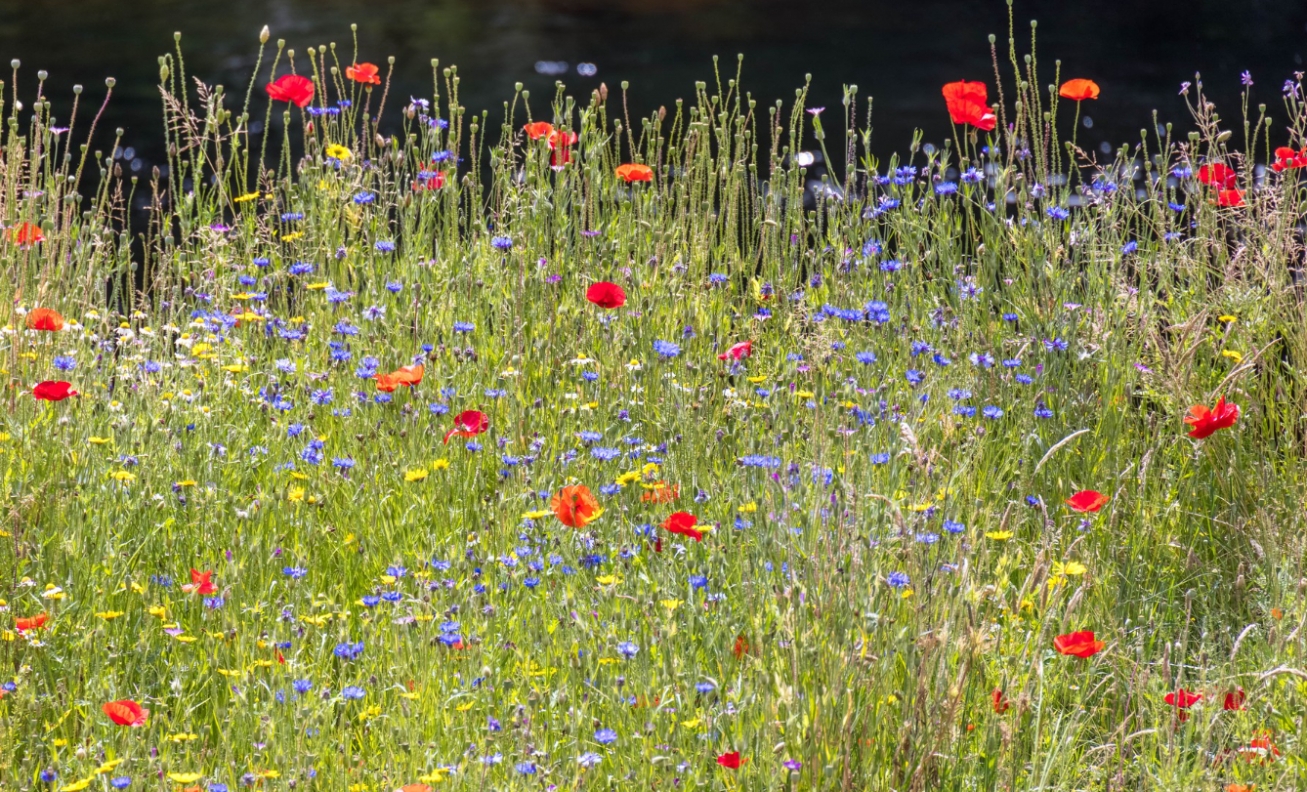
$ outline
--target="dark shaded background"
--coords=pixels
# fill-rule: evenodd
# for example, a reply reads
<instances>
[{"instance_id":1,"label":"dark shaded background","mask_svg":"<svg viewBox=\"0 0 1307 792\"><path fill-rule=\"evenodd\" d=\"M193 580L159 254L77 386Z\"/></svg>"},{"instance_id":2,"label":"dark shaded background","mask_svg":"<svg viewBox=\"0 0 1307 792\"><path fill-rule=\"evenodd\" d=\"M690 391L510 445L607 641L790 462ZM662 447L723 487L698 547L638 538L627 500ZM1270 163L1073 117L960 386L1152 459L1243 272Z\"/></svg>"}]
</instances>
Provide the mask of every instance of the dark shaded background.
<instances>
[{"instance_id":1,"label":"dark shaded background","mask_svg":"<svg viewBox=\"0 0 1307 792\"><path fill-rule=\"evenodd\" d=\"M107 146L114 127L125 127L129 167L146 168L160 158L161 129L156 57L172 48L174 31L182 31L188 72L242 97L257 50L257 33L265 22L301 56L308 46L335 41L349 57L351 21L359 23L360 58L383 65L388 55L397 56L395 95L430 96L430 58L459 66L464 107L498 116L516 81L530 86L538 113L560 78L581 101L603 80L612 89L629 79L634 114L693 95L694 80L711 80L711 55L720 54L725 69L734 70L736 53L745 54L744 85L761 104L792 99L806 72L813 74L813 104L838 107L842 83L857 83L861 97L875 97L873 149L881 156L905 149L916 127L935 143L950 132L939 89L945 81L967 78L994 83L986 35L995 32L1006 46L1007 5L1001 0L385 0L0 0L0 62L20 58L19 96L31 100L38 68L47 70L56 116L66 120L73 83L87 85L86 99L98 106L105 76L117 77L118 87L97 144ZM1177 86L1201 70L1206 88L1228 119L1237 116L1240 72L1252 72L1254 102L1265 101L1282 119L1281 86L1307 58L1307 0L1017 0L1018 52L1029 51L1029 19L1038 19L1041 82L1051 81L1053 60L1062 59L1064 77L1089 77L1103 86L1102 99L1085 107L1093 127L1079 131L1082 146L1134 142L1154 111L1186 130L1189 120ZM535 63L566 60L569 72L561 78L537 74ZM594 63L595 76L578 76L577 63Z\"/></svg>"}]
</instances>

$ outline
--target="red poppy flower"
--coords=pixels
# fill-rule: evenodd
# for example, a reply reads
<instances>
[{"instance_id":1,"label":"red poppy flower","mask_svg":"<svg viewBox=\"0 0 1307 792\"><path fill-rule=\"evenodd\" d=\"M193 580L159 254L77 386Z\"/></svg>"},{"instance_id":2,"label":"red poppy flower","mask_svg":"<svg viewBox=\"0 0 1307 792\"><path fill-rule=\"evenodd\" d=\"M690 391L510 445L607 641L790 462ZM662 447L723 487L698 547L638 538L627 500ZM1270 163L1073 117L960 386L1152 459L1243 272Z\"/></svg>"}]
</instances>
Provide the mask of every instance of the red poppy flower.
<instances>
[{"instance_id":1,"label":"red poppy flower","mask_svg":"<svg viewBox=\"0 0 1307 792\"><path fill-rule=\"evenodd\" d=\"M1221 207L1240 207L1244 205L1244 191L1236 189L1226 189L1218 191L1216 203Z\"/></svg>"},{"instance_id":2,"label":"red poppy flower","mask_svg":"<svg viewBox=\"0 0 1307 792\"><path fill-rule=\"evenodd\" d=\"M750 357L752 350L752 341L744 341L731 346L726 352L718 355L719 360L733 360L738 361Z\"/></svg>"},{"instance_id":3,"label":"red poppy flower","mask_svg":"<svg viewBox=\"0 0 1307 792\"><path fill-rule=\"evenodd\" d=\"M1289 147L1277 147L1274 152L1276 160L1270 165L1274 171L1279 172L1286 170L1307 167L1307 147L1298 152Z\"/></svg>"},{"instance_id":4,"label":"red poppy flower","mask_svg":"<svg viewBox=\"0 0 1307 792\"><path fill-rule=\"evenodd\" d=\"M15 629L21 633L31 630L37 630L42 629L48 620L48 615L43 612L30 617L18 618L15 621Z\"/></svg>"},{"instance_id":5,"label":"red poppy flower","mask_svg":"<svg viewBox=\"0 0 1307 792\"><path fill-rule=\"evenodd\" d=\"M751 647L747 639L743 634L738 634L735 640L732 651L737 660L750 653Z\"/></svg>"},{"instance_id":6,"label":"red poppy flower","mask_svg":"<svg viewBox=\"0 0 1307 792\"><path fill-rule=\"evenodd\" d=\"M487 415L479 411L473 410L468 410L460 413L454 418L454 427L445 434L444 441L447 445L451 436L466 437L473 437L488 430L489 426L489 420Z\"/></svg>"},{"instance_id":7,"label":"red poppy flower","mask_svg":"<svg viewBox=\"0 0 1307 792\"><path fill-rule=\"evenodd\" d=\"M381 83L378 67L373 63L366 63L352 65L346 68L346 77L356 82L375 85Z\"/></svg>"},{"instance_id":8,"label":"red poppy flower","mask_svg":"<svg viewBox=\"0 0 1307 792\"><path fill-rule=\"evenodd\" d=\"M1060 654L1086 658L1090 657L1099 652L1105 647L1105 642L1096 639L1093 631L1081 631L1057 636L1054 640L1054 647Z\"/></svg>"},{"instance_id":9,"label":"red poppy flower","mask_svg":"<svg viewBox=\"0 0 1307 792\"><path fill-rule=\"evenodd\" d=\"M1000 714L1007 712L1010 708L1010 704L1001 689L997 688L992 692L992 706L995 713Z\"/></svg>"},{"instance_id":10,"label":"red poppy flower","mask_svg":"<svg viewBox=\"0 0 1307 792\"><path fill-rule=\"evenodd\" d=\"M419 178L412 181L412 188L414 191L425 190L437 190L442 188L445 183L445 175L443 171L428 172L427 178Z\"/></svg>"},{"instance_id":11,"label":"red poppy flower","mask_svg":"<svg viewBox=\"0 0 1307 792\"><path fill-rule=\"evenodd\" d=\"M664 521L663 528L671 533L688 537L698 542L702 541L703 533L695 528L697 524L697 517L687 512L675 512Z\"/></svg>"},{"instance_id":12,"label":"red poppy flower","mask_svg":"<svg viewBox=\"0 0 1307 792\"><path fill-rule=\"evenodd\" d=\"M554 131L553 125L544 121L538 121L524 125L524 130L531 140L538 140L549 137Z\"/></svg>"},{"instance_id":13,"label":"red poppy flower","mask_svg":"<svg viewBox=\"0 0 1307 792\"><path fill-rule=\"evenodd\" d=\"M649 166L641 164L622 164L615 169L616 176L627 183L640 182L652 182L653 178L653 170Z\"/></svg>"},{"instance_id":14,"label":"red poppy flower","mask_svg":"<svg viewBox=\"0 0 1307 792\"><path fill-rule=\"evenodd\" d=\"M579 138L576 133L568 131L555 131L549 137L548 143L551 150L551 168L560 169L571 161L571 146L575 144Z\"/></svg>"},{"instance_id":15,"label":"red poppy flower","mask_svg":"<svg viewBox=\"0 0 1307 792\"><path fill-rule=\"evenodd\" d=\"M64 317L58 312L52 309L38 307L29 312L25 319L26 327L31 330L46 331L61 331L65 325Z\"/></svg>"},{"instance_id":16,"label":"red poppy flower","mask_svg":"<svg viewBox=\"0 0 1307 792\"><path fill-rule=\"evenodd\" d=\"M315 92L314 83L308 78L300 75L286 74L264 87L271 100L292 103L301 108L306 107L313 99Z\"/></svg>"},{"instance_id":17,"label":"red poppy flower","mask_svg":"<svg viewBox=\"0 0 1307 792\"><path fill-rule=\"evenodd\" d=\"M1271 732L1263 732L1251 740L1249 746L1240 749L1240 753L1250 762L1259 760L1263 763L1273 760L1282 754L1274 744Z\"/></svg>"},{"instance_id":18,"label":"red poppy flower","mask_svg":"<svg viewBox=\"0 0 1307 792\"><path fill-rule=\"evenodd\" d=\"M1246 700L1246 692L1241 688L1237 688L1226 693L1223 702L1223 710L1228 711L1238 711L1243 710Z\"/></svg>"},{"instance_id":19,"label":"red poppy flower","mask_svg":"<svg viewBox=\"0 0 1307 792\"><path fill-rule=\"evenodd\" d=\"M1202 184L1222 188L1232 188L1237 180L1237 172L1223 163L1218 163L1203 164L1198 170L1197 177Z\"/></svg>"},{"instance_id":20,"label":"red poppy flower","mask_svg":"<svg viewBox=\"0 0 1307 792\"><path fill-rule=\"evenodd\" d=\"M1100 87L1092 80L1077 78L1063 83L1059 90L1059 95L1064 98L1079 101L1098 98L1100 94Z\"/></svg>"},{"instance_id":21,"label":"red poppy flower","mask_svg":"<svg viewBox=\"0 0 1307 792\"><path fill-rule=\"evenodd\" d=\"M964 80L944 85L942 91L952 121L956 124L968 124L984 131L989 131L995 128L997 120L988 104L986 84L979 82L968 82Z\"/></svg>"},{"instance_id":22,"label":"red poppy flower","mask_svg":"<svg viewBox=\"0 0 1307 792\"><path fill-rule=\"evenodd\" d=\"M41 229L38 225L26 222L24 222L10 229L10 238L21 246L28 246L43 242L45 238Z\"/></svg>"},{"instance_id":23,"label":"red poppy flower","mask_svg":"<svg viewBox=\"0 0 1307 792\"><path fill-rule=\"evenodd\" d=\"M619 285L610 282L596 282L589 286L586 293L586 300L602 308L611 309L623 306L627 299L624 291Z\"/></svg>"},{"instance_id":24,"label":"red poppy flower","mask_svg":"<svg viewBox=\"0 0 1307 792\"><path fill-rule=\"evenodd\" d=\"M116 724L120 726L137 727L145 726L149 716L149 710L142 708L140 704L132 700L121 700L104 703L101 710Z\"/></svg>"},{"instance_id":25,"label":"red poppy flower","mask_svg":"<svg viewBox=\"0 0 1307 792\"><path fill-rule=\"evenodd\" d=\"M211 580L213 574L212 570L201 573L193 567L190 571L191 583L181 586L183 593L197 593L203 595L213 594L217 591L216 587Z\"/></svg>"},{"instance_id":26,"label":"red poppy flower","mask_svg":"<svg viewBox=\"0 0 1307 792\"><path fill-rule=\"evenodd\" d=\"M378 374L373 377L377 384L377 390L385 392L392 392L402 385L413 387L421 383L424 373L424 365L406 366L388 374Z\"/></svg>"},{"instance_id":27,"label":"red poppy flower","mask_svg":"<svg viewBox=\"0 0 1307 792\"><path fill-rule=\"evenodd\" d=\"M1215 407L1209 410L1206 406L1198 405L1191 407L1188 414L1184 419L1184 423L1192 427L1188 435L1196 439L1203 439L1221 429L1232 427L1240 416L1240 410L1238 406L1231 403L1226 403L1223 396L1218 399Z\"/></svg>"},{"instance_id":28,"label":"red poppy flower","mask_svg":"<svg viewBox=\"0 0 1307 792\"><path fill-rule=\"evenodd\" d=\"M719 765L726 768L735 770L739 769L741 765L747 762L748 758L742 758L738 752L730 752L719 755L716 760Z\"/></svg>"},{"instance_id":29,"label":"red poppy flower","mask_svg":"<svg viewBox=\"0 0 1307 792\"><path fill-rule=\"evenodd\" d=\"M566 486L551 498L550 507L559 521L570 528L581 528L598 517L603 511L589 489L585 485Z\"/></svg>"},{"instance_id":30,"label":"red poppy flower","mask_svg":"<svg viewBox=\"0 0 1307 792\"><path fill-rule=\"evenodd\" d=\"M56 402L78 395L77 391L71 389L70 383L63 381L44 381L33 387L33 395L36 399L41 400Z\"/></svg>"},{"instance_id":31,"label":"red poppy flower","mask_svg":"<svg viewBox=\"0 0 1307 792\"><path fill-rule=\"evenodd\" d=\"M1110 497L1102 493L1092 490L1084 490L1076 493L1066 500L1067 505L1073 510L1082 513L1099 511L1104 505L1110 501Z\"/></svg>"},{"instance_id":32,"label":"red poppy flower","mask_svg":"<svg viewBox=\"0 0 1307 792\"><path fill-rule=\"evenodd\" d=\"M1167 694L1164 698L1164 702L1181 710L1189 709L1204 698L1204 695L1181 688L1173 692Z\"/></svg>"}]
</instances>

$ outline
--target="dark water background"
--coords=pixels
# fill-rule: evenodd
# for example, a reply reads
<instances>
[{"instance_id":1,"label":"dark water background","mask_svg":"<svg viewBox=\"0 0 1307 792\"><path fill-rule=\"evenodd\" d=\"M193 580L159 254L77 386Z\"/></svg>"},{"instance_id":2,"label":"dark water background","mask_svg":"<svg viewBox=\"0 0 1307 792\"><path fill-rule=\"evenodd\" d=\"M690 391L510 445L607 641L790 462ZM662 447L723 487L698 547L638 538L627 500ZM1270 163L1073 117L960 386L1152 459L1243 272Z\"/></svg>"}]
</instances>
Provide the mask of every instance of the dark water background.
<instances>
[{"instance_id":1,"label":"dark water background","mask_svg":"<svg viewBox=\"0 0 1307 792\"><path fill-rule=\"evenodd\" d=\"M695 80L711 80L713 54L733 73L736 53L745 54L743 85L762 105L780 98L790 101L808 73L813 76L812 104L838 107L842 83L854 83L875 100L873 150L880 156L905 149L917 127L931 143L950 133L939 86L955 79L983 80L994 85L986 34L998 33L1000 49L1006 46L1007 4L999 0L262 0L0 0L0 63L20 58L19 95L31 102L38 68L47 70L56 117L66 121L73 83L85 84L84 113L103 98L105 76L117 78L117 89L95 144L107 148L114 127L125 127L126 165L144 172L162 158L157 56L171 50L174 31L182 31L188 73L243 97L264 23L302 58L308 46L336 42L349 58L351 21L359 24L360 59L384 65L388 55L398 58L392 96L430 96L430 58L460 67L463 106L499 117L518 80L531 88L536 111L541 113L557 78L582 102L602 80L612 89L629 79L633 115L692 96ZM1064 77L1090 77L1102 86L1102 99L1085 105L1092 127L1079 130L1085 147L1136 141L1156 109L1161 120L1188 129L1188 116L1177 86L1201 70L1205 87L1228 119L1237 116L1241 71L1251 72L1254 97L1282 119L1281 87L1307 59L1307 0L1017 0L1018 53L1029 51L1029 20L1037 18L1042 82L1051 82L1053 60L1062 59ZM536 72L538 61L567 62L561 78ZM578 75L577 64L594 64L593 76ZM7 100L13 96L12 78L5 76Z\"/></svg>"}]
</instances>

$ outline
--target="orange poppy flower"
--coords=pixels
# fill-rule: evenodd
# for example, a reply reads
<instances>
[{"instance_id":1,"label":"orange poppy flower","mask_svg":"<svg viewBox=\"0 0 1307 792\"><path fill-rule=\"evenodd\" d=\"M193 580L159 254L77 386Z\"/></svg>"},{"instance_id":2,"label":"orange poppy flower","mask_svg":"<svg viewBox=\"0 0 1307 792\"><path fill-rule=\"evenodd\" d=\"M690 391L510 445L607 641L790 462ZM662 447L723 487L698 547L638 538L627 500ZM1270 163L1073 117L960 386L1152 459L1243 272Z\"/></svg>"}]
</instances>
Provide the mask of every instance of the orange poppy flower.
<instances>
[{"instance_id":1,"label":"orange poppy flower","mask_svg":"<svg viewBox=\"0 0 1307 792\"><path fill-rule=\"evenodd\" d=\"M401 787L395 792L431 792L431 788L429 785L421 783L412 783Z\"/></svg>"},{"instance_id":2,"label":"orange poppy flower","mask_svg":"<svg viewBox=\"0 0 1307 792\"><path fill-rule=\"evenodd\" d=\"M33 396L38 400L57 402L79 394L72 389L70 383L63 381L44 381L33 387Z\"/></svg>"},{"instance_id":3,"label":"orange poppy flower","mask_svg":"<svg viewBox=\"0 0 1307 792\"><path fill-rule=\"evenodd\" d=\"M48 331L61 331L65 325L64 317L58 312L52 309L38 307L29 312L25 319L26 327L31 330Z\"/></svg>"},{"instance_id":4,"label":"orange poppy flower","mask_svg":"<svg viewBox=\"0 0 1307 792\"><path fill-rule=\"evenodd\" d=\"M550 507L559 521L570 528L581 528L599 517L603 511L589 489L585 485L566 486L551 498Z\"/></svg>"},{"instance_id":5,"label":"orange poppy flower","mask_svg":"<svg viewBox=\"0 0 1307 792\"><path fill-rule=\"evenodd\" d=\"M346 77L356 82L375 85L380 84L379 70L377 66L371 63L366 63L352 65L346 68Z\"/></svg>"},{"instance_id":6,"label":"orange poppy flower","mask_svg":"<svg viewBox=\"0 0 1307 792\"><path fill-rule=\"evenodd\" d=\"M970 82L963 80L943 85L942 92L952 121L956 124L968 124L984 131L990 131L995 128L997 120L988 104L986 84L979 82Z\"/></svg>"},{"instance_id":7,"label":"orange poppy flower","mask_svg":"<svg viewBox=\"0 0 1307 792\"><path fill-rule=\"evenodd\" d=\"M30 617L18 618L15 621L15 629L21 633L32 630L37 630L42 629L47 622L49 617L46 613L42 612Z\"/></svg>"},{"instance_id":8,"label":"orange poppy flower","mask_svg":"<svg viewBox=\"0 0 1307 792\"><path fill-rule=\"evenodd\" d=\"M652 182L653 178L653 170L649 166L641 164L622 164L615 169L616 176L627 183L642 182Z\"/></svg>"},{"instance_id":9,"label":"orange poppy flower","mask_svg":"<svg viewBox=\"0 0 1307 792\"><path fill-rule=\"evenodd\" d=\"M697 524L697 517L687 512L675 512L664 521L663 528L671 533L688 537L693 539L697 542L701 542L704 534L694 528Z\"/></svg>"},{"instance_id":10,"label":"orange poppy flower","mask_svg":"<svg viewBox=\"0 0 1307 792\"><path fill-rule=\"evenodd\" d=\"M1063 83L1059 90L1059 95L1064 98L1079 101L1098 98L1100 94L1100 88L1094 81L1086 79L1076 78Z\"/></svg>"},{"instance_id":11,"label":"orange poppy flower","mask_svg":"<svg viewBox=\"0 0 1307 792\"><path fill-rule=\"evenodd\" d=\"M1086 658L1090 657L1099 652L1105 647L1105 642L1096 639L1093 631L1081 631L1057 636L1054 640L1054 647L1060 654Z\"/></svg>"},{"instance_id":12,"label":"orange poppy flower","mask_svg":"<svg viewBox=\"0 0 1307 792\"><path fill-rule=\"evenodd\" d=\"M181 588L184 593L197 593L203 595L213 594L217 591L216 587L211 580L213 574L212 570L202 573L193 568L190 571L191 583L183 585Z\"/></svg>"},{"instance_id":13,"label":"orange poppy flower","mask_svg":"<svg viewBox=\"0 0 1307 792\"><path fill-rule=\"evenodd\" d=\"M550 137L554 131L553 125L544 121L538 121L524 125L524 130L531 140L539 140L545 138Z\"/></svg>"},{"instance_id":14,"label":"orange poppy flower","mask_svg":"<svg viewBox=\"0 0 1307 792\"><path fill-rule=\"evenodd\" d=\"M488 430L489 426L489 420L487 415L479 411L473 410L469 410L459 413L454 420L454 427L445 434L443 441L447 444L452 436L464 437L473 437Z\"/></svg>"},{"instance_id":15,"label":"orange poppy flower","mask_svg":"<svg viewBox=\"0 0 1307 792\"><path fill-rule=\"evenodd\" d=\"M10 229L10 238L21 246L28 246L43 242L45 238L41 229L38 225L26 222L24 222Z\"/></svg>"},{"instance_id":16,"label":"orange poppy flower","mask_svg":"<svg viewBox=\"0 0 1307 792\"><path fill-rule=\"evenodd\" d=\"M377 390L385 392L392 392L402 385L413 387L421 383L424 373L424 366L420 364L411 366L406 366L388 374L378 374L373 377L377 384Z\"/></svg>"},{"instance_id":17,"label":"orange poppy flower","mask_svg":"<svg viewBox=\"0 0 1307 792\"><path fill-rule=\"evenodd\" d=\"M1207 437L1221 429L1232 427L1240 416L1240 408L1236 405L1226 403L1223 396L1218 399L1214 408L1210 409L1202 405L1196 405L1190 408L1189 413L1184 419L1184 423L1193 428L1188 434L1191 438L1202 439Z\"/></svg>"},{"instance_id":18,"label":"orange poppy flower","mask_svg":"<svg viewBox=\"0 0 1307 792\"><path fill-rule=\"evenodd\" d=\"M646 503L669 503L675 500L679 497L679 485L674 484L670 485L663 481L657 481L650 485L652 488L642 493L641 500Z\"/></svg>"},{"instance_id":19,"label":"orange poppy flower","mask_svg":"<svg viewBox=\"0 0 1307 792\"><path fill-rule=\"evenodd\" d=\"M1073 510L1079 512L1097 512L1110 501L1110 497L1102 493L1092 490L1084 490L1076 493L1066 500L1067 505Z\"/></svg>"},{"instance_id":20,"label":"orange poppy flower","mask_svg":"<svg viewBox=\"0 0 1307 792\"><path fill-rule=\"evenodd\" d=\"M141 727L146 725L150 713L148 709L142 708L140 704L132 700L121 700L104 703L101 710L117 725L132 727Z\"/></svg>"},{"instance_id":21,"label":"orange poppy flower","mask_svg":"<svg viewBox=\"0 0 1307 792\"><path fill-rule=\"evenodd\" d=\"M1248 762L1260 760L1262 764L1273 760L1282 754L1275 745L1270 732L1263 732L1252 739L1247 747L1238 749Z\"/></svg>"}]
</instances>

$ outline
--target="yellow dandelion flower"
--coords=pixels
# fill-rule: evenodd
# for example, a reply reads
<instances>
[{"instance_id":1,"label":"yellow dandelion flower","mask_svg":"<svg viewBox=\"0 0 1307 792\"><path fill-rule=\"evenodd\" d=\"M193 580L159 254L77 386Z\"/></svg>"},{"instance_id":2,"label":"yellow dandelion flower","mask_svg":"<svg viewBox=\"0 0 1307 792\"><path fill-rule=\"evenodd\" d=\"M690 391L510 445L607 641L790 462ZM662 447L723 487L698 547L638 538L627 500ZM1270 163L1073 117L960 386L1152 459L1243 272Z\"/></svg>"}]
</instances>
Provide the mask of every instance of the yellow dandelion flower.
<instances>
[{"instance_id":1,"label":"yellow dandelion flower","mask_svg":"<svg viewBox=\"0 0 1307 792\"><path fill-rule=\"evenodd\" d=\"M1224 357L1231 359L1237 364L1243 362L1243 357L1241 353L1234 350L1222 350L1221 355Z\"/></svg>"},{"instance_id":2,"label":"yellow dandelion flower","mask_svg":"<svg viewBox=\"0 0 1307 792\"><path fill-rule=\"evenodd\" d=\"M236 203L242 203L252 201L258 199L261 194L257 191L248 193L238 196L232 200Z\"/></svg>"},{"instance_id":3,"label":"yellow dandelion flower","mask_svg":"<svg viewBox=\"0 0 1307 792\"><path fill-rule=\"evenodd\" d=\"M984 534L986 538L998 541L1004 541L1010 539L1015 534L1009 530L1000 530L998 531L991 531Z\"/></svg>"},{"instance_id":4,"label":"yellow dandelion flower","mask_svg":"<svg viewBox=\"0 0 1307 792\"><path fill-rule=\"evenodd\" d=\"M404 477L406 482L415 482L425 480L429 475L428 469L423 468L416 468L407 470Z\"/></svg>"},{"instance_id":5,"label":"yellow dandelion flower","mask_svg":"<svg viewBox=\"0 0 1307 792\"><path fill-rule=\"evenodd\" d=\"M94 445L103 445L111 443L113 441L112 437L104 437L92 436L88 438L88 442Z\"/></svg>"},{"instance_id":6,"label":"yellow dandelion flower","mask_svg":"<svg viewBox=\"0 0 1307 792\"><path fill-rule=\"evenodd\" d=\"M347 148L338 144L331 144L326 147L325 152L327 157L345 162L352 158L352 152Z\"/></svg>"}]
</instances>

